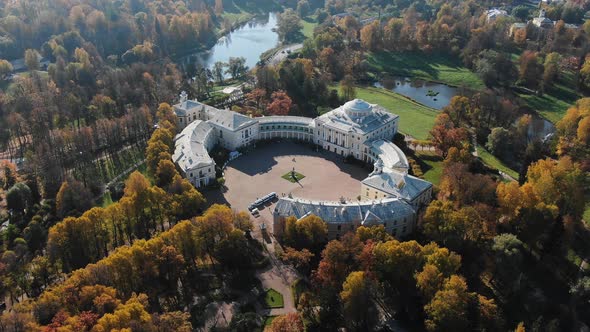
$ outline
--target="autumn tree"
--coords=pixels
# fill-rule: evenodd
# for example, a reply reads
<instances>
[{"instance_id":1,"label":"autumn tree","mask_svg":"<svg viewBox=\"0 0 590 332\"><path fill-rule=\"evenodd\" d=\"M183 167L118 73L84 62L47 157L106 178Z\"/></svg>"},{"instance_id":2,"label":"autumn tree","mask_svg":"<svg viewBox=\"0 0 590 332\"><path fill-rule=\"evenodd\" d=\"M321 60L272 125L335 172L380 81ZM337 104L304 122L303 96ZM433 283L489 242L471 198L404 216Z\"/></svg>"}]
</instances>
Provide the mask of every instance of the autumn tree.
<instances>
[{"instance_id":1,"label":"autumn tree","mask_svg":"<svg viewBox=\"0 0 590 332\"><path fill-rule=\"evenodd\" d=\"M18 172L15 164L10 162L6 160L0 161L0 188L6 190L10 188L15 185L18 180Z\"/></svg>"},{"instance_id":2,"label":"autumn tree","mask_svg":"<svg viewBox=\"0 0 590 332\"><path fill-rule=\"evenodd\" d=\"M469 98L462 96L455 96L451 98L450 103L444 109L444 113L448 114L450 118L454 124L461 124L470 123L472 118L472 109Z\"/></svg>"},{"instance_id":3,"label":"autumn tree","mask_svg":"<svg viewBox=\"0 0 590 332\"><path fill-rule=\"evenodd\" d=\"M590 89L590 56L587 56L585 59L581 69L580 70L580 81L583 87L587 89Z\"/></svg>"},{"instance_id":4,"label":"autumn tree","mask_svg":"<svg viewBox=\"0 0 590 332\"><path fill-rule=\"evenodd\" d=\"M92 206L92 195L88 189L79 181L75 180L68 180L63 182L56 196L56 211L58 216L62 217L74 215L74 216L82 214Z\"/></svg>"},{"instance_id":5,"label":"autumn tree","mask_svg":"<svg viewBox=\"0 0 590 332\"><path fill-rule=\"evenodd\" d=\"M357 271L350 273L344 282L340 296L344 311L347 323L353 331L368 331L373 329L377 319L377 313L373 299L373 283L369 276L364 272Z\"/></svg>"},{"instance_id":6,"label":"autumn tree","mask_svg":"<svg viewBox=\"0 0 590 332\"><path fill-rule=\"evenodd\" d=\"M8 75L13 71L13 67L10 62L6 61L8 60L0 59L0 80L5 80Z\"/></svg>"},{"instance_id":7,"label":"autumn tree","mask_svg":"<svg viewBox=\"0 0 590 332\"><path fill-rule=\"evenodd\" d=\"M27 67L29 71L33 71L41 69L40 68L40 61L39 63L40 56L38 52L36 50L32 49L27 49L25 52L24 56L25 64Z\"/></svg>"},{"instance_id":8,"label":"autumn tree","mask_svg":"<svg viewBox=\"0 0 590 332\"><path fill-rule=\"evenodd\" d=\"M285 231L283 235L283 239L285 243L296 248L304 249L302 248L317 249L321 244L325 243L328 232L326 224L322 219L314 215L311 215L298 220L294 217L287 218L285 222Z\"/></svg>"},{"instance_id":9,"label":"autumn tree","mask_svg":"<svg viewBox=\"0 0 590 332\"><path fill-rule=\"evenodd\" d=\"M356 89L353 77L351 75L347 75L341 80L340 85L340 95L347 101L352 100L356 98Z\"/></svg>"},{"instance_id":10,"label":"autumn tree","mask_svg":"<svg viewBox=\"0 0 590 332\"><path fill-rule=\"evenodd\" d=\"M469 325L468 310L474 294L468 292L465 280L461 277L454 275L445 283L442 290L438 291L430 302L424 307L427 317L425 324L428 331L456 331L467 330Z\"/></svg>"},{"instance_id":11,"label":"autumn tree","mask_svg":"<svg viewBox=\"0 0 590 332\"><path fill-rule=\"evenodd\" d=\"M281 256L282 260L292 265L300 271L305 272L309 272L310 264L311 260L315 255L307 249L297 250L291 247L286 247L284 251Z\"/></svg>"},{"instance_id":12,"label":"autumn tree","mask_svg":"<svg viewBox=\"0 0 590 332\"><path fill-rule=\"evenodd\" d=\"M461 148L463 141L467 140L468 134L464 128L456 127L449 115L445 113L441 113L436 117L434 126L430 132L430 138L434 147L444 158L447 156L448 150L452 147Z\"/></svg>"},{"instance_id":13,"label":"autumn tree","mask_svg":"<svg viewBox=\"0 0 590 332\"><path fill-rule=\"evenodd\" d=\"M156 114L156 119L161 126L167 123L172 126L169 128L164 127L173 133L176 131L176 116L174 113L174 109L167 103L161 103L158 107Z\"/></svg>"},{"instance_id":14,"label":"autumn tree","mask_svg":"<svg viewBox=\"0 0 590 332\"><path fill-rule=\"evenodd\" d=\"M435 265L430 264L426 264L421 272L416 275L416 280L417 286L425 300L429 302L434 296L438 291L442 289L445 282L446 278L438 269Z\"/></svg>"},{"instance_id":15,"label":"autumn tree","mask_svg":"<svg viewBox=\"0 0 590 332\"><path fill-rule=\"evenodd\" d=\"M273 92L271 96L271 100L270 104L266 107L266 112L272 115L288 115L292 105L292 101L290 97L286 93L285 91L279 90L280 91Z\"/></svg>"},{"instance_id":16,"label":"autumn tree","mask_svg":"<svg viewBox=\"0 0 590 332\"><path fill-rule=\"evenodd\" d=\"M520 57L519 79L527 88L535 89L539 88L542 81L543 69L543 65L540 63L536 53L531 51L526 50Z\"/></svg>"},{"instance_id":17,"label":"autumn tree","mask_svg":"<svg viewBox=\"0 0 590 332\"><path fill-rule=\"evenodd\" d=\"M572 161L570 157L563 157L556 161L549 159L540 160L529 167L527 174L527 183L531 185L533 191L544 203L549 205L553 204L558 206L562 215L572 215L575 219L579 218L584 210L584 201L583 188L580 184L585 182L585 176L577 164Z\"/></svg>"},{"instance_id":18,"label":"autumn tree","mask_svg":"<svg viewBox=\"0 0 590 332\"><path fill-rule=\"evenodd\" d=\"M279 316L275 318L267 329L270 332L301 332L306 331L302 319L298 313L287 313L289 314Z\"/></svg>"},{"instance_id":19,"label":"autumn tree","mask_svg":"<svg viewBox=\"0 0 590 332\"><path fill-rule=\"evenodd\" d=\"M557 153L561 156L569 155L575 161L579 162L582 169L586 171L590 170L590 99L584 98L577 101L573 106L569 108L566 114L557 124L557 132L559 136L557 147Z\"/></svg>"},{"instance_id":20,"label":"autumn tree","mask_svg":"<svg viewBox=\"0 0 590 332\"><path fill-rule=\"evenodd\" d=\"M267 94L266 90L258 88L256 88L246 95L246 99L248 103L248 105L254 107L256 110L265 109L268 101L267 98Z\"/></svg>"},{"instance_id":21,"label":"autumn tree","mask_svg":"<svg viewBox=\"0 0 590 332\"><path fill-rule=\"evenodd\" d=\"M379 21L376 21L363 27L360 32L360 39L362 47L367 50L372 52L376 51L381 47L382 43L382 34L381 27Z\"/></svg>"},{"instance_id":22,"label":"autumn tree","mask_svg":"<svg viewBox=\"0 0 590 332\"><path fill-rule=\"evenodd\" d=\"M482 203L493 204L495 196L496 184L489 176L481 174L475 174L469 171L468 165L460 163L452 163L446 165L444 169L440 184L439 199L443 199L453 201L457 206L470 205L478 202Z\"/></svg>"},{"instance_id":23,"label":"autumn tree","mask_svg":"<svg viewBox=\"0 0 590 332\"><path fill-rule=\"evenodd\" d=\"M553 52L545 57L544 65L543 78L543 85L547 88L552 86L554 82L558 79L559 71L559 64L561 57L559 53Z\"/></svg>"},{"instance_id":24,"label":"autumn tree","mask_svg":"<svg viewBox=\"0 0 590 332\"><path fill-rule=\"evenodd\" d=\"M160 187L165 188L171 183L175 175L179 174L178 173L174 164L171 160L160 160L157 167L155 175L156 180L156 184Z\"/></svg>"}]
</instances>

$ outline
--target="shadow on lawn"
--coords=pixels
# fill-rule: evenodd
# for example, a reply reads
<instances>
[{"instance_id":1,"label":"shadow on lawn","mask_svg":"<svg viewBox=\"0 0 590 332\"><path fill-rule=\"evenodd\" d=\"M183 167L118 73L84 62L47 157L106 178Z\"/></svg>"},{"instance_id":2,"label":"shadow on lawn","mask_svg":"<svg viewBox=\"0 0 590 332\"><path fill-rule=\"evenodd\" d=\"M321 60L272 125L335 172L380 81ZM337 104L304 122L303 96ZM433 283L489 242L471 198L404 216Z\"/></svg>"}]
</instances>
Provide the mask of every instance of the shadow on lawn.
<instances>
[{"instance_id":1,"label":"shadow on lawn","mask_svg":"<svg viewBox=\"0 0 590 332\"><path fill-rule=\"evenodd\" d=\"M440 73L436 66L440 65L448 67L452 69L459 69L463 67L462 64L442 54L427 55L420 52L405 52L401 53L385 52L380 52L372 55L369 60L369 64L376 68L382 67L382 71L386 71L397 76L416 76L416 71L420 71L434 80L439 80Z\"/></svg>"}]
</instances>

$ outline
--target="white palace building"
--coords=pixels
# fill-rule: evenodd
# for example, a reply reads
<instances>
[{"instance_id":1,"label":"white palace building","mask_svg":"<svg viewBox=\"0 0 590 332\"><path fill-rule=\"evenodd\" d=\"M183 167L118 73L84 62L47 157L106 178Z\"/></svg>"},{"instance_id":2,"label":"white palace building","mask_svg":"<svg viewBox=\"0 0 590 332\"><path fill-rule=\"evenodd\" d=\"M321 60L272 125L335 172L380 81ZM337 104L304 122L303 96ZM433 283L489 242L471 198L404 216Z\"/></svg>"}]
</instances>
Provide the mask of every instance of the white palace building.
<instances>
[{"instance_id":1,"label":"white palace building","mask_svg":"<svg viewBox=\"0 0 590 332\"><path fill-rule=\"evenodd\" d=\"M278 235L282 234L284 222L287 217L294 216L299 219L311 214L317 215L327 222L330 238L335 238L359 226L384 225L387 231L394 236L402 236L411 233L416 225L418 212L431 201L432 184L408 174L409 165L405 155L391 140L397 131L399 117L380 106L356 99L314 119L294 116L269 116L253 118L231 111L217 109L194 100L188 100L184 91L180 98L180 103L174 106L178 126L183 130L175 139L175 151L173 158L185 177L198 188L215 181L215 163L208 153L217 144L231 151L251 144L258 140L267 140L283 138L311 142L326 150L345 157L350 156L368 163L374 163L374 171L361 182L361 200L357 202L326 202L284 197L277 202L273 214L273 234Z\"/></svg>"}]
</instances>

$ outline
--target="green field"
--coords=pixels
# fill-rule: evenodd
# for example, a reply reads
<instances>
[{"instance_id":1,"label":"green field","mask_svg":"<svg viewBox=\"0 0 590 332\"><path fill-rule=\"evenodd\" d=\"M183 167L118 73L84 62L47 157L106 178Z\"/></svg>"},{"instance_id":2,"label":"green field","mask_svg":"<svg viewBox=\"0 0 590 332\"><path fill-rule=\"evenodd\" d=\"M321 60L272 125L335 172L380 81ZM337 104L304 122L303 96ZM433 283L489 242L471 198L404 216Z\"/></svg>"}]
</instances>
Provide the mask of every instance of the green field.
<instances>
[{"instance_id":1,"label":"green field","mask_svg":"<svg viewBox=\"0 0 590 332\"><path fill-rule=\"evenodd\" d=\"M533 94L527 94L521 93L519 95L528 105L532 109L539 112L539 114L555 124L565 115L569 107L582 97L574 88L576 85L575 78L573 73L562 73L561 80L545 92L541 97Z\"/></svg>"},{"instance_id":2,"label":"green field","mask_svg":"<svg viewBox=\"0 0 590 332\"><path fill-rule=\"evenodd\" d=\"M436 110L415 102L399 94L383 89L372 87L359 87L357 90L357 98L363 99L368 102L378 104L390 110L391 112L400 116L399 129L403 134L408 134L417 139L426 139L430 130L433 127L435 118L438 113Z\"/></svg>"},{"instance_id":3,"label":"green field","mask_svg":"<svg viewBox=\"0 0 590 332\"><path fill-rule=\"evenodd\" d=\"M312 20L304 19L301 22L303 26L303 30L302 31L303 35L307 38L309 38L313 37L313 34L314 28L319 24Z\"/></svg>"},{"instance_id":4,"label":"green field","mask_svg":"<svg viewBox=\"0 0 590 332\"><path fill-rule=\"evenodd\" d=\"M297 172L295 172L295 178L294 180L292 176L290 171L282 176L282 178L291 182L294 183L298 182L304 178L306 177L302 174Z\"/></svg>"},{"instance_id":5,"label":"green field","mask_svg":"<svg viewBox=\"0 0 590 332\"><path fill-rule=\"evenodd\" d=\"M264 295L264 303L266 307L271 308L280 308L284 307L284 302L282 294L281 294L277 291L271 288L272 289L267 290Z\"/></svg>"},{"instance_id":6,"label":"green field","mask_svg":"<svg viewBox=\"0 0 590 332\"><path fill-rule=\"evenodd\" d=\"M587 202L586 205L585 210L583 214L583 219L587 225L590 225L590 202Z\"/></svg>"},{"instance_id":7,"label":"green field","mask_svg":"<svg viewBox=\"0 0 590 332\"><path fill-rule=\"evenodd\" d=\"M459 57L443 54L426 54L422 52L403 52L399 53L387 52L377 52L369 55L367 59L369 65L370 71L380 77L384 74L388 74L392 76L412 77L426 80L439 82L455 86L479 90L485 88L484 84L477 74L471 72L468 68L464 67Z\"/></svg>"},{"instance_id":8,"label":"green field","mask_svg":"<svg viewBox=\"0 0 590 332\"><path fill-rule=\"evenodd\" d=\"M514 179L518 179L519 175L518 172L513 170L507 166L493 155L482 147L478 145L477 149L478 155L486 165L501 171L509 175Z\"/></svg>"},{"instance_id":9,"label":"green field","mask_svg":"<svg viewBox=\"0 0 590 332\"><path fill-rule=\"evenodd\" d=\"M429 181L435 185L439 185L441 179L444 166L442 158L435 153L428 151L416 151L416 155L417 161L420 165L423 172L423 179Z\"/></svg>"}]
</instances>

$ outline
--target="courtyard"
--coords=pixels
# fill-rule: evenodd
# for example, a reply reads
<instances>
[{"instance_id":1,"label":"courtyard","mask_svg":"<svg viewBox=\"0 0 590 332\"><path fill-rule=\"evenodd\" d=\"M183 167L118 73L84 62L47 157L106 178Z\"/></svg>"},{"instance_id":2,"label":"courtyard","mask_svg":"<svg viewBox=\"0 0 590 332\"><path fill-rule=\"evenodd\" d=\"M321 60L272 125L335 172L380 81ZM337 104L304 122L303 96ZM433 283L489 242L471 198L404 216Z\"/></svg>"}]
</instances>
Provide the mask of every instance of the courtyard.
<instances>
[{"instance_id":1,"label":"courtyard","mask_svg":"<svg viewBox=\"0 0 590 332\"><path fill-rule=\"evenodd\" d=\"M367 177L371 169L364 168L355 163L346 163L343 157L331 152L321 150L317 151L315 147L307 144L291 142L274 142L261 144L255 149L230 162L225 171L225 188L207 194L208 202L227 204L233 209L239 211L247 211L247 207L255 200L275 191L279 197L288 196L311 200L338 201L343 197L349 201L356 201L361 189L360 181ZM255 225L255 232L259 231L259 226L263 223L268 227L272 227L272 211L275 201L259 208L261 215L252 218ZM287 176L294 168L298 175L304 176L298 181L293 181Z\"/></svg>"}]
</instances>

